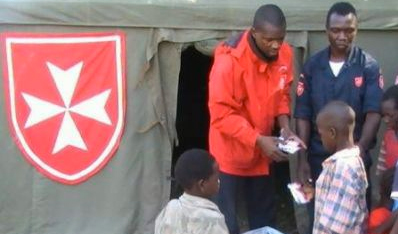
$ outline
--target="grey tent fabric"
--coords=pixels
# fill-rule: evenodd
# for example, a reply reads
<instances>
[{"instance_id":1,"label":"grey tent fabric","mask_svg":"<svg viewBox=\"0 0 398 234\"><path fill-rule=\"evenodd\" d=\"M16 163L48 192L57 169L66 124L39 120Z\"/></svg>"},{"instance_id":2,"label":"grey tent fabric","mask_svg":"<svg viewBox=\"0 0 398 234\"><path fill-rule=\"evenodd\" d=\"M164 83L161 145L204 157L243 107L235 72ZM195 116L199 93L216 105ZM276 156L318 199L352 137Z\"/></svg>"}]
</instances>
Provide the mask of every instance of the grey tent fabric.
<instances>
[{"instance_id":1,"label":"grey tent fabric","mask_svg":"<svg viewBox=\"0 0 398 234\"><path fill-rule=\"evenodd\" d=\"M120 146L113 158L98 174L81 184L69 186L54 182L42 176L24 159L10 136L6 115L6 103L2 97L0 104L1 116L0 120L1 132L0 148L3 149L0 158L0 173L2 178L8 178L0 183L0 191L7 191L0 194L0 233L27 234L59 233L62 229L62 233L152 233L153 223L158 212L169 199L170 189L170 175L172 147L177 137L175 130L178 78L181 51L183 42L204 41L210 38L222 38L228 36L230 32L209 31L136 28L111 29L59 26L1 26L0 31L55 32L74 32L122 30L127 34L126 48L127 60L127 104L126 125ZM1 83L0 91L4 91L3 83Z\"/></svg>"},{"instance_id":2,"label":"grey tent fabric","mask_svg":"<svg viewBox=\"0 0 398 234\"><path fill-rule=\"evenodd\" d=\"M192 45L210 56L215 45L221 40L248 27L254 11L263 1L215 0L170 0L164 1L114 0L91 1L87 0L0 0L0 32L50 32L57 33L122 31L126 33L126 47L127 109L125 129L119 148L108 164L97 174L85 182L74 186L69 186L54 182L42 176L24 159L9 134L4 95L4 82L0 83L0 234L51 234L55 233L76 234L152 234L155 216L167 202L170 194L170 177L172 148L179 138L175 129L178 83L182 49L188 45ZM398 69L397 59L398 43L398 9L396 0L354 1L360 16L360 30L357 43L377 58L386 76L386 86L392 84ZM274 1L285 11L288 22L287 40L294 48L296 73L298 73L304 59L326 45L327 41L323 31L325 14L333 1L304 0L300 1Z\"/></svg>"},{"instance_id":3,"label":"grey tent fabric","mask_svg":"<svg viewBox=\"0 0 398 234\"><path fill-rule=\"evenodd\" d=\"M0 5L0 22L8 23L42 25L44 24L102 26L147 27L169 28L229 30L244 29L250 22L255 10L266 2L259 0L246 1L234 0L106 0L76 0L72 1L56 0L1 0ZM327 10L334 1L302 0L271 0L266 3L276 3L284 10L288 20L288 30L322 30L324 26L324 20ZM360 24L362 29L398 29L398 18L396 13L398 9L398 2L393 0L380 0L376 1L353 1L360 13Z\"/></svg>"},{"instance_id":4,"label":"grey tent fabric","mask_svg":"<svg viewBox=\"0 0 398 234\"><path fill-rule=\"evenodd\" d=\"M169 196L170 157L172 146L169 139L164 110L157 111L158 102L163 100L160 71L165 70L167 65L159 61L159 57L166 54L178 62L179 58L178 47L170 43L157 46L133 46L144 45L152 38L156 38L154 30L148 29L125 30L129 36L127 40L128 66L127 73L128 85L127 122L120 146L114 157L105 168L96 175L84 183L73 186L69 186L57 183L45 178L26 162L10 137L7 125L4 98L0 102L1 116L1 141L0 146L2 150L0 168L2 180L0 184L0 220L0 233L36 234L53 233L151 233L153 218ZM56 31L60 32L69 31L86 31L86 29L81 29L43 27L40 31ZM178 70L166 68L174 77L178 77ZM22 27L18 31L27 30ZM35 31L28 27L27 31ZM11 27L6 30L16 30ZM150 51L153 47L157 50ZM3 92L3 82L1 88Z\"/></svg>"}]
</instances>

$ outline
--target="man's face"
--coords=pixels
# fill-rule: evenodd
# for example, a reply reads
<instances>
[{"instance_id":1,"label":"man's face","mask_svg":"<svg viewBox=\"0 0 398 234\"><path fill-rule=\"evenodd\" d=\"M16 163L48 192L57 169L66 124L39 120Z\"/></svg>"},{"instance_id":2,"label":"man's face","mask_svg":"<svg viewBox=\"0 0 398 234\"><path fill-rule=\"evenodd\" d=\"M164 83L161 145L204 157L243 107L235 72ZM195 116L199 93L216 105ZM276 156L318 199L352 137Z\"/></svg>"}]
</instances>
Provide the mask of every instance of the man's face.
<instances>
[{"instance_id":1,"label":"man's face","mask_svg":"<svg viewBox=\"0 0 398 234\"><path fill-rule=\"evenodd\" d=\"M352 43L356 36L357 32L357 19L355 15L351 13L344 16L334 13L330 15L329 24L326 30L330 44L331 48L336 51L343 52L347 52L350 48Z\"/></svg>"},{"instance_id":2,"label":"man's face","mask_svg":"<svg viewBox=\"0 0 398 234\"><path fill-rule=\"evenodd\" d=\"M253 28L252 27L251 32L254 38L255 42L257 46L261 51L262 53L272 60L274 60L278 58L278 56L279 50L283 42L284 38L286 34L286 29L283 27L278 27L266 22L260 27L258 28Z\"/></svg>"}]
</instances>

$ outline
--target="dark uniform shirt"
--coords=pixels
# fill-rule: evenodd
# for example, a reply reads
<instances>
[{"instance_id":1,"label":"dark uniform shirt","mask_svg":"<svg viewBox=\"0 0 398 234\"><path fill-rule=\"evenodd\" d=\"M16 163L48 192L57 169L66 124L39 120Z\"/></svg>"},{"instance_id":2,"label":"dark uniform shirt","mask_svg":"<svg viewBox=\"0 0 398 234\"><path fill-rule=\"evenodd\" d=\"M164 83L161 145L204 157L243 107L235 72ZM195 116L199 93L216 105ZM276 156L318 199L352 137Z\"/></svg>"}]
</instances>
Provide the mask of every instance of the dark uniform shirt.
<instances>
[{"instance_id":1,"label":"dark uniform shirt","mask_svg":"<svg viewBox=\"0 0 398 234\"><path fill-rule=\"evenodd\" d=\"M329 65L329 47L319 52L310 58L304 65L303 72L300 76L296 92L295 118L305 119L310 121L311 125L310 141L308 150L309 162L315 177L320 174L322 161L330 155L323 147L315 125L315 119L320 110L329 102L333 100L337 100L344 101L352 107L356 114L356 122L354 132L354 139L356 143L359 140L361 135L363 125L368 112L380 112L380 104L382 95L383 79L381 75L379 66L375 59L358 47L354 46L336 78ZM364 164L370 164L370 157L368 156ZM372 149L373 145L368 147Z\"/></svg>"}]
</instances>

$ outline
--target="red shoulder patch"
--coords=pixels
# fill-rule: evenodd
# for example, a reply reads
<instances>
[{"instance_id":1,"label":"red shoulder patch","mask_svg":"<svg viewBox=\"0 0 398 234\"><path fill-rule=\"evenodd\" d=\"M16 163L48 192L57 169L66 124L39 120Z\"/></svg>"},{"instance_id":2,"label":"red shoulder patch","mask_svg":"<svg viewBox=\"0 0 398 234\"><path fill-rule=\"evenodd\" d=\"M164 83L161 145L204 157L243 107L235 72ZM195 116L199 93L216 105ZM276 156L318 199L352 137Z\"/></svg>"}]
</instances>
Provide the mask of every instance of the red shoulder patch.
<instances>
[{"instance_id":1,"label":"red shoulder patch","mask_svg":"<svg viewBox=\"0 0 398 234\"><path fill-rule=\"evenodd\" d=\"M300 81L299 81L297 85L297 87L296 92L297 96L301 96L304 92L304 83Z\"/></svg>"},{"instance_id":2,"label":"red shoulder patch","mask_svg":"<svg viewBox=\"0 0 398 234\"><path fill-rule=\"evenodd\" d=\"M361 77L356 77L354 78L354 82L355 86L359 88L360 87L362 86L363 82L363 77L359 76Z\"/></svg>"}]
</instances>

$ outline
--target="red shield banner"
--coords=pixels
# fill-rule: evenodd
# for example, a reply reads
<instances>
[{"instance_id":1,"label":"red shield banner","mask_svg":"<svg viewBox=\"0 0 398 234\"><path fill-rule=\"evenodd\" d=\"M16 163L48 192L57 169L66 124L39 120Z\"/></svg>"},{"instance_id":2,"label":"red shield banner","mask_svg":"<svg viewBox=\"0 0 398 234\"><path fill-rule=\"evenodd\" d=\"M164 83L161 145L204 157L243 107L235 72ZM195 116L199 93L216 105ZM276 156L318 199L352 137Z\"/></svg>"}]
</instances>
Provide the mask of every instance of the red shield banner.
<instances>
[{"instance_id":1,"label":"red shield banner","mask_svg":"<svg viewBox=\"0 0 398 234\"><path fill-rule=\"evenodd\" d=\"M44 34L6 33L2 35L3 51L3 61L5 76L4 83L9 123L14 140L25 157L36 169L46 176L56 181L67 184L75 184L88 179L102 168L110 159L118 147L123 130L125 113L125 39L123 33L65 34Z\"/></svg>"}]
</instances>

